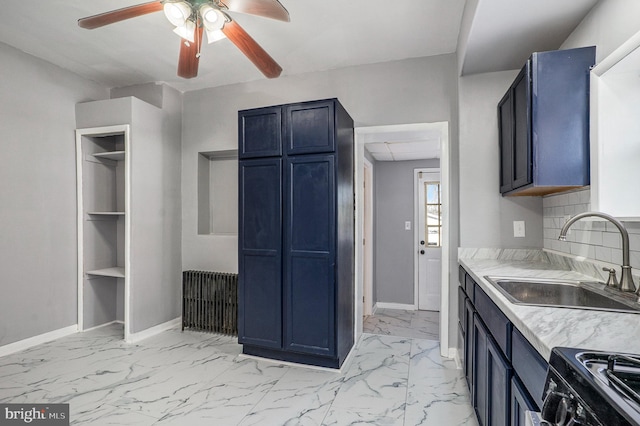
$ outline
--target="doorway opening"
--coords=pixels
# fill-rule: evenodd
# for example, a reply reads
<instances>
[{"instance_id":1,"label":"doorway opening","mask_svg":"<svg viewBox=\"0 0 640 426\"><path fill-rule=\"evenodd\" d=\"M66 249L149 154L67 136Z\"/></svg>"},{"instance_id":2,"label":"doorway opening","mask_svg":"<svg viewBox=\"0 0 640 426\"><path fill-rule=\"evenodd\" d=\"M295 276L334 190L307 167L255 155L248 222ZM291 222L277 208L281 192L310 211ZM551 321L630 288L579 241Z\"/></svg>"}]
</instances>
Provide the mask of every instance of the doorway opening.
<instances>
[{"instance_id":1,"label":"doorway opening","mask_svg":"<svg viewBox=\"0 0 640 426\"><path fill-rule=\"evenodd\" d=\"M404 290L408 291L409 296L404 298L401 303L394 303L380 290L379 275L375 272L381 261L379 257L379 245L387 242L385 237L378 234L377 227L381 216L379 210L382 201L377 195L382 161L407 161L427 159L440 159L435 163L440 173L438 187L440 218L437 228L426 217L425 246L429 243L429 237L436 229L440 252L439 266L430 265L440 274L435 280L439 294L430 297L431 302L435 302L432 313L439 313L439 330L442 356L449 356L449 260L450 254L448 205L450 196L449 175L449 135L448 122L440 122L355 128L356 226L355 230L356 256L355 334L357 339L363 331L363 315L376 314L376 308L393 308L419 312L420 296L419 275L414 266L419 263L419 240L415 235L419 226L418 213L413 213L418 203L414 203L408 216L401 218L402 232L409 236L409 251L401 260L410 264L410 274L416 277L403 281ZM405 185L414 200L415 181L411 183L413 168ZM433 168L432 163L417 168ZM435 208L428 203L424 205L427 210ZM374 184L367 187L367 181Z\"/></svg>"}]
</instances>

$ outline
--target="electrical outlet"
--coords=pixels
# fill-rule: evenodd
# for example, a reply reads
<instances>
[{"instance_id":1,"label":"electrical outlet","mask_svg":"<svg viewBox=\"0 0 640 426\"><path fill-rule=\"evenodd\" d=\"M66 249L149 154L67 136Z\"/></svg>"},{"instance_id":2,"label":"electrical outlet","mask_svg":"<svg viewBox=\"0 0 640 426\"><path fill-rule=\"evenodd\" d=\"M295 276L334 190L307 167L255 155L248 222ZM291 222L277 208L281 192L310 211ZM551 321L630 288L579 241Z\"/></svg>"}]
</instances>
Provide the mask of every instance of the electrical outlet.
<instances>
[{"instance_id":1,"label":"electrical outlet","mask_svg":"<svg viewBox=\"0 0 640 426\"><path fill-rule=\"evenodd\" d=\"M514 221L513 223L514 233L514 237L517 238L521 238L525 237L525 222L523 221Z\"/></svg>"}]
</instances>

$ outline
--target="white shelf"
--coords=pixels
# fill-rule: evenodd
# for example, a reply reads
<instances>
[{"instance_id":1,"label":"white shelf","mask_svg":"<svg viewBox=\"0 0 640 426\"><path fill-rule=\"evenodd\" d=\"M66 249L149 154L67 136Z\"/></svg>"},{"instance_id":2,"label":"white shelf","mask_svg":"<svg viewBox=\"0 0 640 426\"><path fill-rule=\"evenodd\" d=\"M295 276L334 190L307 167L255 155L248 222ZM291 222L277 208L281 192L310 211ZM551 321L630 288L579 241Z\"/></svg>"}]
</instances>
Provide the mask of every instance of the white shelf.
<instances>
[{"instance_id":1,"label":"white shelf","mask_svg":"<svg viewBox=\"0 0 640 426\"><path fill-rule=\"evenodd\" d=\"M110 267L112 268L107 268L85 272L88 275L103 276L108 277L125 278L125 269L122 267Z\"/></svg>"},{"instance_id":2,"label":"white shelf","mask_svg":"<svg viewBox=\"0 0 640 426\"><path fill-rule=\"evenodd\" d=\"M120 161L124 160L125 156L125 151L112 151L110 152L106 152L94 153L93 156L99 159L108 159L116 161Z\"/></svg>"}]
</instances>

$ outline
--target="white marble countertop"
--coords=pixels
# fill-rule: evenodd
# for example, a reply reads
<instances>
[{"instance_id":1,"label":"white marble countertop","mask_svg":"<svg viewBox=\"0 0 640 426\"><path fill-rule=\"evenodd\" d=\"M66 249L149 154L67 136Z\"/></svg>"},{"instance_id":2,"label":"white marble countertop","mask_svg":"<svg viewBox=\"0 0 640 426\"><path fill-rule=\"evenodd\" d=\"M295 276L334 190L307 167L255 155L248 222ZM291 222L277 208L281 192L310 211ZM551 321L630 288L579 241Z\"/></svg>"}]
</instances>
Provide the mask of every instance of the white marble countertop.
<instances>
[{"instance_id":1,"label":"white marble countertop","mask_svg":"<svg viewBox=\"0 0 640 426\"><path fill-rule=\"evenodd\" d=\"M545 278L580 280L594 280L594 274L585 273L590 271L588 267L575 267L571 262L549 253L537 250L525 250L459 249L459 262L478 284L545 359L549 360L551 349L558 346L574 347L587 349L640 354L640 314L606 312L602 311L518 305L512 303L483 277L488 276Z\"/></svg>"}]
</instances>

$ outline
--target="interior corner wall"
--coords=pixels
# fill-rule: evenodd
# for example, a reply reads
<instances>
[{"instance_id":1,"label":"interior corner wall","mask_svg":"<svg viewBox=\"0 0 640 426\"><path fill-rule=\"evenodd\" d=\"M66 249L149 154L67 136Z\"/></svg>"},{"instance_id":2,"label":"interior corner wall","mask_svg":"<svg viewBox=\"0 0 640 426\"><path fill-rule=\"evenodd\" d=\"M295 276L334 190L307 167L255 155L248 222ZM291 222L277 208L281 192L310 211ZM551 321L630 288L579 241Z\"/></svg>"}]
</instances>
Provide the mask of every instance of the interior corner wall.
<instances>
[{"instance_id":1,"label":"interior corner wall","mask_svg":"<svg viewBox=\"0 0 640 426\"><path fill-rule=\"evenodd\" d=\"M589 46L596 46L596 63L600 62L615 50L628 39L640 30L640 22L637 18L640 14L640 2L633 0L608 0L606 1L599 1L561 46L561 49L566 49Z\"/></svg>"},{"instance_id":2,"label":"interior corner wall","mask_svg":"<svg viewBox=\"0 0 640 426\"><path fill-rule=\"evenodd\" d=\"M502 197L499 191L499 151L497 115L497 106L519 71L515 70L500 72L480 74L461 77L459 85L460 107L460 175L460 191L459 195L460 209L460 246L474 248L543 248L543 218L542 197ZM513 238L513 221L525 221L525 238Z\"/></svg>"},{"instance_id":3,"label":"interior corner wall","mask_svg":"<svg viewBox=\"0 0 640 426\"><path fill-rule=\"evenodd\" d=\"M375 302L413 305L415 285L414 266L415 251L414 242L415 229L417 225L414 220L415 197L414 184L414 168L440 168L440 162L437 158L429 160L405 161L380 161L376 163L374 178L374 208L375 214L374 229L375 253L374 274ZM410 230L405 230L405 224L408 220L412 225Z\"/></svg>"},{"instance_id":4,"label":"interior corner wall","mask_svg":"<svg viewBox=\"0 0 640 426\"><path fill-rule=\"evenodd\" d=\"M78 102L109 98L108 89L4 44L0 43L0 140L2 151L3 165L0 169L0 221L2 225L2 237L0 241L0 267L2 271L0 307L0 346L77 324L77 267L75 125L75 106Z\"/></svg>"},{"instance_id":5,"label":"interior corner wall","mask_svg":"<svg viewBox=\"0 0 640 426\"><path fill-rule=\"evenodd\" d=\"M292 76L285 76L272 80L262 79L251 82L184 93L182 178L183 210L183 269L198 269L237 273L237 236L198 235L197 180L198 152L237 149L238 133L237 114L239 110L257 107L337 97L355 121L356 127L445 121L450 123L452 144L457 144L457 99L456 54L450 54L425 58L410 59ZM228 207L237 210L237 205Z\"/></svg>"},{"instance_id":6,"label":"interior corner wall","mask_svg":"<svg viewBox=\"0 0 640 426\"><path fill-rule=\"evenodd\" d=\"M131 211L131 254L133 274L130 287L130 333L137 333L181 317L182 276L181 271L181 160L181 125L178 93L171 92L172 96L163 99L163 108L159 109L142 101L133 102L131 136L132 144L137 144L132 148L131 173L132 206Z\"/></svg>"}]
</instances>

